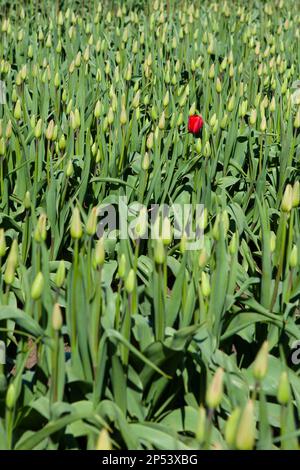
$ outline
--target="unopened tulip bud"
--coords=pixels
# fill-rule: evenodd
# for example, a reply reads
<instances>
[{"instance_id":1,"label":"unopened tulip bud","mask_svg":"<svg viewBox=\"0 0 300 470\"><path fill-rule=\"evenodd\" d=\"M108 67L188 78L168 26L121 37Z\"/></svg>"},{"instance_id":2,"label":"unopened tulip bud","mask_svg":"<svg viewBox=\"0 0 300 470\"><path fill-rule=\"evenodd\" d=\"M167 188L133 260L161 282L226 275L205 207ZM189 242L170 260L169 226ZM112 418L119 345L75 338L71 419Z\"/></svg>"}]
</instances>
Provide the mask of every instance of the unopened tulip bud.
<instances>
[{"instance_id":1,"label":"unopened tulip bud","mask_svg":"<svg viewBox=\"0 0 300 470\"><path fill-rule=\"evenodd\" d=\"M52 119L49 123L47 128L45 132L45 136L47 140L52 140L53 136L54 128L54 122Z\"/></svg>"},{"instance_id":2,"label":"unopened tulip bud","mask_svg":"<svg viewBox=\"0 0 300 470\"><path fill-rule=\"evenodd\" d=\"M165 246L169 245L172 241L172 230L170 220L168 217L165 217L162 222L162 232L161 236L163 243Z\"/></svg>"},{"instance_id":3,"label":"unopened tulip bud","mask_svg":"<svg viewBox=\"0 0 300 470\"><path fill-rule=\"evenodd\" d=\"M163 111L159 120L159 122L158 126L160 130L164 130L165 126L165 112Z\"/></svg>"},{"instance_id":4,"label":"unopened tulip bud","mask_svg":"<svg viewBox=\"0 0 300 470\"><path fill-rule=\"evenodd\" d=\"M121 125L125 125L127 121L127 116L125 107L122 107L120 117L120 121Z\"/></svg>"},{"instance_id":5,"label":"unopened tulip bud","mask_svg":"<svg viewBox=\"0 0 300 470\"><path fill-rule=\"evenodd\" d=\"M254 446L255 442L255 427L254 406L253 401L249 400L246 405L241 415L237 429L236 446L238 450L252 450Z\"/></svg>"},{"instance_id":6,"label":"unopened tulip bud","mask_svg":"<svg viewBox=\"0 0 300 470\"><path fill-rule=\"evenodd\" d=\"M94 116L98 119L100 117L101 113L101 103L99 99L96 103L94 111Z\"/></svg>"},{"instance_id":7,"label":"unopened tulip bud","mask_svg":"<svg viewBox=\"0 0 300 470\"><path fill-rule=\"evenodd\" d=\"M292 189L292 206L295 207L299 206L300 202L300 184L299 180L295 182Z\"/></svg>"},{"instance_id":8,"label":"unopened tulip bud","mask_svg":"<svg viewBox=\"0 0 300 470\"><path fill-rule=\"evenodd\" d=\"M261 132L265 132L266 130L267 125L266 120L266 118L264 114L263 114L261 118L260 129Z\"/></svg>"},{"instance_id":9,"label":"unopened tulip bud","mask_svg":"<svg viewBox=\"0 0 300 470\"><path fill-rule=\"evenodd\" d=\"M229 417L226 422L225 427L225 439L227 444L231 447L233 447L235 443L237 434L237 429L241 411L240 408L236 408Z\"/></svg>"},{"instance_id":10,"label":"unopened tulip bud","mask_svg":"<svg viewBox=\"0 0 300 470\"><path fill-rule=\"evenodd\" d=\"M122 253L119 260L118 269L118 275L120 279L124 279L125 278L126 270L126 258L124 253Z\"/></svg>"},{"instance_id":11,"label":"unopened tulip bud","mask_svg":"<svg viewBox=\"0 0 300 470\"><path fill-rule=\"evenodd\" d=\"M206 435L206 411L202 404L199 408L198 417L197 427L196 432L196 438L197 440L200 444L204 442Z\"/></svg>"},{"instance_id":12,"label":"unopened tulip bud","mask_svg":"<svg viewBox=\"0 0 300 470\"><path fill-rule=\"evenodd\" d=\"M108 431L104 428L103 428L100 433L98 439L96 447L96 450L106 451L110 451L112 450L112 446Z\"/></svg>"},{"instance_id":13,"label":"unopened tulip bud","mask_svg":"<svg viewBox=\"0 0 300 470\"><path fill-rule=\"evenodd\" d=\"M6 139L10 139L10 138L12 134L12 124L11 120L9 120L6 127L5 135Z\"/></svg>"},{"instance_id":14,"label":"unopened tulip bud","mask_svg":"<svg viewBox=\"0 0 300 470\"><path fill-rule=\"evenodd\" d=\"M277 393L277 398L278 402L282 405L287 405L291 399L291 391L287 372L283 371L280 376L279 381Z\"/></svg>"},{"instance_id":15,"label":"unopened tulip bud","mask_svg":"<svg viewBox=\"0 0 300 470\"><path fill-rule=\"evenodd\" d=\"M57 287L60 288L63 286L65 279L65 264L63 260L62 259L59 263L58 268L55 275L54 281Z\"/></svg>"},{"instance_id":16,"label":"unopened tulip bud","mask_svg":"<svg viewBox=\"0 0 300 470\"><path fill-rule=\"evenodd\" d=\"M125 287L126 291L128 294L132 294L134 290L136 280L134 279L136 278L135 273L133 269L130 269L130 270L127 277L125 281Z\"/></svg>"},{"instance_id":17,"label":"unopened tulip bud","mask_svg":"<svg viewBox=\"0 0 300 470\"><path fill-rule=\"evenodd\" d=\"M298 250L297 245L294 245L291 251L289 259L289 264L291 268L295 268L298 264Z\"/></svg>"},{"instance_id":18,"label":"unopened tulip bud","mask_svg":"<svg viewBox=\"0 0 300 470\"><path fill-rule=\"evenodd\" d=\"M253 365L253 373L254 377L257 381L261 381L266 375L268 366L268 350L269 346L268 341L265 341L262 346L257 355Z\"/></svg>"},{"instance_id":19,"label":"unopened tulip bud","mask_svg":"<svg viewBox=\"0 0 300 470\"><path fill-rule=\"evenodd\" d=\"M97 242L96 244L94 256L94 262L96 267L104 265L105 259L104 239L102 236Z\"/></svg>"},{"instance_id":20,"label":"unopened tulip bud","mask_svg":"<svg viewBox=\"0 0 300 470\"><path fill-rule=\"evenodd\" d=\"M61 330L63 324L63 320L62 313L60 306L58 303L55 303L53 308L52 315L52 326L54 331L57 331Z\"/></svg>"},{"instance_id":21,"label":"unopened tulip bud","mask_svg":"<svg viewBox=\"0 0 300 470\"><path fill-rule=\"evenodd\" d=\"M211 79L213 79L215 75L215 70L214 63L211 64L213 65L211 65L208 73L208 77Z\"/></svg>"},{"instance_id":22,"label":"unopened tulip bud","mask_svg":"<svg viewBox=\"0 0 300 470\"><path fill-rule=\"evenodd\" d=\"M0 230L0 258L1 258L5 255L6 251L6 243L4 230L2 227Z\"/></svg>"},{"instance_id":23,"label":"unopened tulip bud","mask_svg":"<svg viewBox=\"0 0 300 470\"><path fill-rule=\"evenodd\" d=\"M161 238L157 238L159 239L155 240L154 254L154 258L155 262L159 265L163 264L165 260L165 249L163 241Z\"/></svg>"},{"instance_id":24,"label":"unopened tulip bud","mask_svg":"<svg viewBox=\"0 0 300 470\"><path fill-rule=\"evenodd\" d=\"M46 214L42 213L39 217L34 234L34 239L39 243L46 240L47 233L46 230L46 224L47 218Z\"/></svg>"},{"instance_id":25,"label":"unopened tulip bud","mask_svg":"<svg viewBox=\"0 0 300 470\"><path fill-rule=\"evenodd\" d=\"M148 150L151 150L153 148L154 136L153 132L151 132L148 136L146 143Z\"/></svg>"},{"instance_id":26,"label":"unopened tulip bud","mask_svg":"<svg viewBox=\"0 0 300 470\"><path fill-rule=\"evenodd\" d=\"M78 207L75 207L73 211L72 218L71 217L70 233L72 238L75 239L80 239L82 236L82 227L80 213Z\"/></svg>"},{"instance_id":27,"label":"unopened tulip bud","mask_svg":"<svg viewBox=\"0 0 300 470\"><path fill-rule=\"evenodd\" d=\"M272 230L270 233L270 251L272 254L275 250L276 246L276 235Z\"/></svg>"},{"instance_id":28,"label":"unopened tulip bud","mask_svg":"<svg viewBox=\"0 0 300 470\"><path fill-rule=\"evenodd\" d=\"M238 238L238 234L235 232L232 237L229 246L229 251L231 255L234 255L236 253L237 249Z\"/></svg>"},{"instance_id":29,"label":"unopened tulip bud","mask_svg":"<svg viewBox=\"0 0 300 470\"><path fill-rule=\"evenodd\" d=\"M252 109L250 113L250 117L249 120L251 125L255 125L257 118L257 112L255 108L253 109Z\"/></svg>"},{"instance_id":30,"label":"unopened tulip bud","mask_svg":"<svg viewBox=\"0 0 300 470\"><path fill-rule=\"evenodd\" d=\"M218 368L210 384L208 387L206 394L206 400L207 406L211 409L216 409L220 404L223 397L223 383L224 371L221 367L219 368Z\"/></svg>"},{"instance_id":31,"label":"unopened tulip bud","mask_svg":"<svg viewBox=\"0 0 300 470\"><path fill-rule=\"evenodd\" d=\"M5 155L6 151L5 139L2 137L0 140L0 157L3 157Z\"/></svg>"},{"instance_id":32,"label":"unopened tulip bud","mask_svg":"<svg viewBox=\"0 0 300 470\"><path fill-rule=\"evenodd\" d=\"M11 382L8 387L6 395L6 407L10 410L12 410L14 408L17 398L15 386L13 382Z\"/></svg>"},{"instance_id":33,"label":"unopened tulip bud","mask_svg":"<svg viewBox=\"0 0 300 470\"><path fill-rule=\"evenodd\" d=\"M26 191L23 201L24 208L27 210L29 210L31 207L31 199L30 192L28 191Z\"/></svg>"},{"instance_id":34,"label":"unopened tulip bud","mask_svg":"<svg viewBox=\"0 0 300 470\"><path fill-rule=\"evenodd\" d=\"M204 297L209 297L211 290L210 286L210 282L209 277L205 271L202 271L201 276L201 290Z\"/></svg>"},{"instance_id":35,"label":"unopened tulip bud","mask_svg":"<svg viewBox=\"0 0 300 470\"><path fill-rule=\"evenodd\" d=\"M166 108L168 106L169 102L169 91L167 91L163 99L163 106Z\"/></svg>"},{"instance_id":36,"label":"unopened tulip bud","mask_svg":"<svg viewBox=\"0 0 300 470\"><path fill-rule=\"evenodd\" d=\"M41 137L42 131L42 119L39 119L34 128L34 135L36 139L39 139Z\"/></svg>"},{"instance_id":37,"label":"unopened tulip bud","mask_svg":"<svg viewBox=\"0 0 300 470\"><path fill-rule=\"evenodd\" d=\"M234 96L231 96L229 99L227 106L227 108L228 112L232 112L234 108L235 103L235 99Z\"/></svg>"},{"instance_id":38,"label":"unopened tulip bud","mask_svg":"<svg viewBox=\"0 0 300 470\"><path fill-rule=\"evenodd\" d=\"M36 276L33 282L31 289L31 297L33 300L37 300L41 297L44 287L44 278L42 272L39 272Z\"/></svg>"},{"instance_id":39,"label":"unopened tulip bud","mask_svg":"<svg viewBox=\"0 0 300 470\"><path fill-rule=\"evenodd\" d=\"M295 117L294 124L294 128L297 129L300 127L300 107L298 107L298 110Z\"/></svg>"},{"instance_id":40,"label":"unopened tulip bud","mask_svg":"<svg viewBox=\"0 0 300 470\"><path fill-rule=\"evenodd\" d=\"M71 160L69 160L69 161L66 168L66 176L69 178L73 175L74 171L74 169L73 164Z\"/></svg>"},{"instance_id":41,"label":"unopened tulip bud","mask_svg":"<svg viewBox=\"0 0 300 470\"><path fill-rule=\"evenodd\" d=\"M221 93L222 89L222 85L220 80L218 76L216 82L216 89L217 93Z\"/></svg>"},{"instance_id":42,"label":"unopened tulip bud","mask_svg":"<svg viewBox=\"0 0 300 470\"><path fill-rule=\"evenodd\" d=\"M15 106L14 111L14 117L16 120L20 120L22 117L22 111L20 99L18 99Z\"/></svg>"},{"instance_id":43,"label":"unopened tulip bud","mask_svg":"<svg viewBox=\"0 0 300 470\"><path fill-rule=\"evenodd\" d=\"M291 185L289 184L287 184L283 196L281 206L282 211L288 213L291 211L293 204L293 190Z\"/></svg>"},{"instance_id":44,"label":"unopened tulip bud","mask_svg":"<svg viewBox=\"0 0 300 470\"><path fill-rule=\"evenodd\" d=\"M87 220L86 226L86 230L87 234L91 236L95 235L97 227L97 207L93 207L89 216Z\"/></svg>"}]
</instances>

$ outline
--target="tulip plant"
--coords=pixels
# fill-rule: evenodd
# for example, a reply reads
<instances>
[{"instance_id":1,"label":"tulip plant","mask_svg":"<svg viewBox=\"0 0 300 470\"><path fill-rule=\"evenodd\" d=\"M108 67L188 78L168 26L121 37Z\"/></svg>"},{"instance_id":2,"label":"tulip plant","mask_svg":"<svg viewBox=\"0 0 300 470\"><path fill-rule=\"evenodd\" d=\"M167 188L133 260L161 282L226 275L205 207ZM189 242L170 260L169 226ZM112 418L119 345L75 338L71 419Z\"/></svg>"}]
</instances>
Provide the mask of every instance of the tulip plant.
<instances>
[{"instance_id":1,"label":"tulip plant","mask_svg":"<svg viewBox=\"0 0 300 470\"><path fill-rule=\"evenodd\" d=\"M299 57L300 19L299 3L292 0L225 1L189 0L120 1L1 1L0 30L0 449L144 449L153 450L237 449L299 449L300 391L300 303L300 130ZM155 221L156 239L148 234L153 205L190 207L194 215L199 204L204 208L200 219L192 218L203 242L190 250L188 230L176 237L176 212L169 218L162 214ZM133 236L121 237L121 223L109 234L99 212L102 206L115 207L119 216L127 217L119 202L124 199L137 210L127 216Z\"/></svg>"}]
</instances>

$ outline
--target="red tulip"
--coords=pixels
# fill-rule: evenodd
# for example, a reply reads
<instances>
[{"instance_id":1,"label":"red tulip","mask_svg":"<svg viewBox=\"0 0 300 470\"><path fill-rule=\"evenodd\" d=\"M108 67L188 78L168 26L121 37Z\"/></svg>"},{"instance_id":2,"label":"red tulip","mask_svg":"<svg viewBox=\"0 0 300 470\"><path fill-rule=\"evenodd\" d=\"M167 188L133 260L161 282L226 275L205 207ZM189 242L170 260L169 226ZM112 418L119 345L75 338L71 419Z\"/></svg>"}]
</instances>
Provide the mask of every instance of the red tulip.
<instances>
[{"instance_id":1,"label":"red tulip","mask_svg":"<svg viewBox=\"0 0 300 470\"><path fill-rule=\"evenodd\" d=\"M188 123L188 132L193 134L195 137L199 137L204 124L204 121L201 115L191 115L193 116L189 116Z\"/></svg>"}]
</instances>

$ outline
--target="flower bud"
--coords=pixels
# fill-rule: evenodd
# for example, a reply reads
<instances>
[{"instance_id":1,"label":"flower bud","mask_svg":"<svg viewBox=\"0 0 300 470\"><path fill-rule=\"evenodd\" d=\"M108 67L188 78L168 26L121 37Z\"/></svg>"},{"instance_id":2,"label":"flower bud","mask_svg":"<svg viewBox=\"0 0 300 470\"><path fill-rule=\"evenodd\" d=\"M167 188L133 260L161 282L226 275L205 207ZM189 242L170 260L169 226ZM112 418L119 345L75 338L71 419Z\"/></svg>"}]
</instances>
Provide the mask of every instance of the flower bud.
<instances>
[{"instance_id":1,"label":"flower bud","mask_svg":"<svg viewBox=\"0 0 300 470\"><path fill-rule=\"evenodd\" d=\"M88 218L86 225L86 230L87 234L91 236L95 235L97 227L97 207L93 207Z\"/></svg>"},{"instance_id":2,"label":"flower bud","mask_svg":"<svg viewBox=\"0 0 300 470\"><path fill-rule=\"evenodd\" d=\"M164 130L165 126L165 112L163 111L159 120L159 122L158 126L160 130Z\"/></svg>"},{"instance_id":3,"label":"flower bud","mask_svg":"<svg viewBox=\"0 0 300 470\"><path fill-rule=\"evenodd\" d=\"M291 399L291 393L289 381L287 372L283 371L280 376L279 381L277 394L277 398L278 402L282 405L287 405Z\"/></svg>"},{"instance_id":4,"label":"flower bud","mask_svg":"<svg viewBox=\"0 0 300 470\"><path fill-rule=\"evenodd\" d=\"M227 444L231 447L233 447L235 443L237 434L237 429L241 411L240 408L236 408L229 417L226 422L225 427L225 439Z\"/></svg>"},{"instance_id":5,"label":"flower bud","mask_svg":"<svg viewBox=\"0 0 300 470\"><path fill-rule=\"evenodd\" d=\"M22 112L21 103L20 99L18 99L15 106L14 111L14 117L16 120L20 120L22 117Z\"/></svg>"},{"instance_id":6,"label":"flower bud","mask_svg":"<svg viewBox=\"0 0 300 470\"><path fill-rule=\"evenodd\" d=\"M297 245L293 245L290 255L289 260L289 264L291 268L295 268L297 266L298 262L298 250Z\"/></svg>"},{"instance_id":7,"label":"flower bud","mask_svg":"<svg viewBox=\"0 0 300 470\"><path fill-rule=\"evenodd\" d=\"M42 131L42 119L39 119L35 126L34 131L34 135L36 139L39 139L41 137Z\"/></svg>"},{"instance_id":8,"label":"flower bud","mask_svg":"<svg viewBox=\"0 0 300 470\"><path fill-rule=\"evenodd\" d=\"M1 258L5 255L6 251L6 246L5 233L3 228L1 228L0 231L0 258Z\"/></svg>"},{"instance_id":9,"label":"flower bud","mask_svg":"<svg viewBox=\"0 0 300 470\"><path fill-rule=\"evenodd\" d=\"M101 113L101 103L99 99L96 103L94 111L94 116L98 119L100 117Z\"/></svg>"},{"instance_id":10,"label":"flower bud","mask_svg":"<svg viewBox=\"0 0 300 470\"><path fill-rule=\"evenodd\" d=\"M127 115L125 107L122 106L120 117L120 121L121 125L125 125L127 121Z\"/></svg>"},{"instance_id":11,"label":"flower bud","mask_svg":"<svg viewBox=\"0 0 300 470\"><path fill-rule=\"evenodd\" d=\"M250 113L250 116L249 121L251 125L255 125L257 118L257 112L255 108L253 108Z\"/></svg>"},{"instance_id":12,"label":"flower bud","mask_svg":"<svg viewBox=\"0 0 300 470\"><path fill-rule=\"evenodd\" d=\"M253 401L249 400L246 405L241 415L238 426L237 431L236 446L238 450L252 450L254 446L255 442L255 427L254 406Z\"/></svg>"},{"instance_id":13,"label":"flower bud","mask_svg":"<svg viewBox=\"0 0 300 470\"><path fill-rule=\"evenodd\" d=\"M72 238L75 239L80 239L82 236L82 227L80 213L78 207L75 207L73 211L72 218L71 217L70 233Z\"/></svg>"},{"instance_id":14,"label":"flower bud","mask_svg":"<svg viewBox=\"0 0 300 470\"><path fill-rule=\"evenodd\" d=\"M46 214L42 213L39 217L34 234L34 239L39 243L46 240L46 234L47 236L46 228L46 224L47 218Z\"/></svg>"},{"instance_id":15,"label":"flower bud","mask_svg":"<svg viewBox=\"0 0 300 470\"><path fill-rule=\"evenodd\" d=\"M55 303L53 308L52 315L52 326L54 331L58 331L61 330L63 322L62 312L59 304L57 303Z\"/></svg>"},{"instance_id":16,"label":"flower bud","mask_svg":"<svg viewBox=\"0 0 300 470\"><path fill-rule=\"evenodd\" d=\"M300 184L299 180L295 182L292 189L292 207L296 207L299 206L300 200Z\"/></svg>"},{"instance_id":17,"label":"flower bud","mask_svg":"<svg viewBox=\"0 0 300 470\"><path fill-rule=\"evenodd\" d=\"M134 290L136 280L134 279L136 278L135 273L133 269L130 269L130 270L127 277L125 281L125 287L126 291L128 294L132 294Z\"/></svg>"},{"instance_id":18,"label":"flower bud","mask_svg":"<svg viewBox=\"0 0 300 470\"><path fill-rule=\"evenodd\" d=\"M33 300L37 300L41 297L44 287L44 278L42 272L39 272L36 276L33 282L31 289L31 297Z\"/></svg>"},{"instance_id":19,"label":"flower bud","mask_svg":"<svg viewBox=\"0 0 300 470\"><path fill-rule=\"evenodd\" d=\"M209 386L208 387L206 394L206 400L207 406L211 409L215 409L220 405L223 395L223 382L224 370L220 367L219 367L216 372Z\"/></svg>"},{"instance_id":20,"label":"flower bud","mask_svg":"<svg viewBox=\"0 0 300 470\"><path fill-rule=\"evenodd\" d=\"M164 263L165 257L165 249L163 241L161 238L157 238L159 239L155 240L154 255L154 259L156 264L157 263L159 265Z\"/></svg>"},{"instance_id":21,"label":"flower bud","mask_svg":"<svg viewBox=\"0 0 300 470\"><path fill-rule=\"evenodd\" d=\"M100 433L98 439L96 447L96 450L109 451L113 450L112 449L112 446L108 431L104 428L103 428Z\"/></svg>"},{"instance_id":22,"label":"flower bud","mask_svg":"<svg viewBox=\"0 0 300 470\"><path fill-rule=\"evenodd\" d=\"M6 395L6 407L10 410L12 410L14 408L17 398L15 386L13 382L11 382L8 387Z\"/></svg>"},{"instance_id":23,"label":"flower bud","mask_svg":"<svg viewBox=\"0 0 300 470\"><path fill-rule=\"evenodd\" d=\"M197 440L200 444L204 442L206 435L206 411L202 404L199 408L198 416L198 420L196 434L196 438Z\"/></svg>"},{"instance_id":24,"label":"flower bud","mask_svg":"<svg viewBox=\"0 0 300 470\"><path fill-rule=\"evenodd\" d=\"M73 175L74 171L74 169L73 164L71 160L69 160L69 161L66 168L66 176L69 178Z\"/></svg>"},{"instance_id":25,"label":"flower bud","mask_svg":"<svg viewBox=\"0 0 300 470\"><path fill-rule=\"evenodd\" d=\"M59 263L58 268L56 272L54 281L57 287L60 288L63 286L65 279L65 264L63 260L62 259Z\"/></svg>"},{"instance_id":26,"label":"flower bud","mask_svg":"<svg viewBox=\"0 0 300 470\"><path fill-rule=\"evenodd\" d=\"M142 168L144 171L148 171L148 170L150 166L150 158L148 152L146 152L143 159L142 164Z\"/></svg>"},{"instance_id":27,"label":"flower bud","mask_svg":"<svg viewBox=\"0 0 300 470\"><path fill-rule=\"evenodd\" d=\"M261 381L265 376L267 372L268 364L268 350L269 346L268 341L265 341L262 345L262 346L257 355L253 365L253 373L254 377L257 381Z\"/></svg>"},{"instance_id":28,"label":"flower bud","mask_svg":"<svg viewBox=\"0 0 300 470\"><path fill-rule=\"evenodd\" d=\"M103 235L98 241L97 239L94 255L94 266L96 267L101 266L103 265L105 261L105 257L104 240Z\"/></svg>"},{"instance_id":29,"label":"flower bud","mask_svg":"<svg viewBox=\"0 0 300 470\"><path fill-rule=\"evenodd\" d=\"M64 151L66 147L66 141L65 136L66 135L62 134L59 140L58 145L59 149L62 151Z\"/></svg>"},{"instance_id":30,"label":"flower bud","mask_svg":"<svg viewBox=\"0 0 300 470\"><path fill-rule=\"evenodd\" d=\"M52 119L49 123L47 128L45 132L45 136L47 140L52 140L53 136L54 128L54 122Z\"/></svg>"},{"instance_id":31,"label":"flower bud","mask_svg":"<svg viewBox=\"0 0 300 470\"><path fill-rule=\"evenodd\" d=\"M204 297L209 297L211 290L210 286L210 282L208 274L204 271L202 271L201 276L201 290Z\"/></svg>"},{"instance_id":32,"label":"flower bud","mask_svg":"<svg viewBox=\"0 0 300 470\"><path fill-rule=\"evenodd\" d=\"M288 213L291 211L293 204L293 190L291 185L289 184L287 184L283 196L281 206L282 211Z\"/></svg>"},{"instance_id":33,"label":"flower bud","mask_svg":"<svg viewBox=\"0 0 300 470\"><path fill-rule=\"evenodd\" d=\"M12 124L11 120L9 120L6 127L5 135L6 139L10 139L10 138L12 134Z\"/></svg>"},{"instance_id":34,"label":"flower bud","mask_svg":"<svg viewBox=\"0 0 300 470\"><path fill-rule=\"evenodd\" d=\"M118 275L120 279L124 279L126 272L126 258L124 253L122 253L119 260L118 269Z\"/></svg>"},{"instance_id":35,"label":"flower bud","mask_svg":"<svg viewBox=\"0 0 300 470\"><path fill-rule=\"evenodd\" d=\"M275 250L276 246L276 235L272 230L270 233L270 251L272 254Z\"/></svg>"}]
</instances>

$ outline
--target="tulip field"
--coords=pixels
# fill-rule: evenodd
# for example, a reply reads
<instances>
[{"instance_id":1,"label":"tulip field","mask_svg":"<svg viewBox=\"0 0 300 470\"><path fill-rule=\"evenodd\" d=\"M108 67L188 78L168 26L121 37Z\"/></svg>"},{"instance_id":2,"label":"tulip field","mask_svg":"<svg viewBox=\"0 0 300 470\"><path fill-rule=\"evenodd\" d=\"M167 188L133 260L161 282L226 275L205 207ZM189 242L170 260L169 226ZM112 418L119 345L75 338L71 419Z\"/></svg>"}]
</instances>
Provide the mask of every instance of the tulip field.
<instances>
[{"instance_id":1,"label":"tulip field","mask_svg":"<svg viewBox=\"0 0 300 470\"><path fill-rule=\"evenodd\" d=\"M300 43L300 3L294 0L254 1L159 0L97 1L0 1L0 450L292 450L300 448Z\"/></svg>"}]
</instances>

